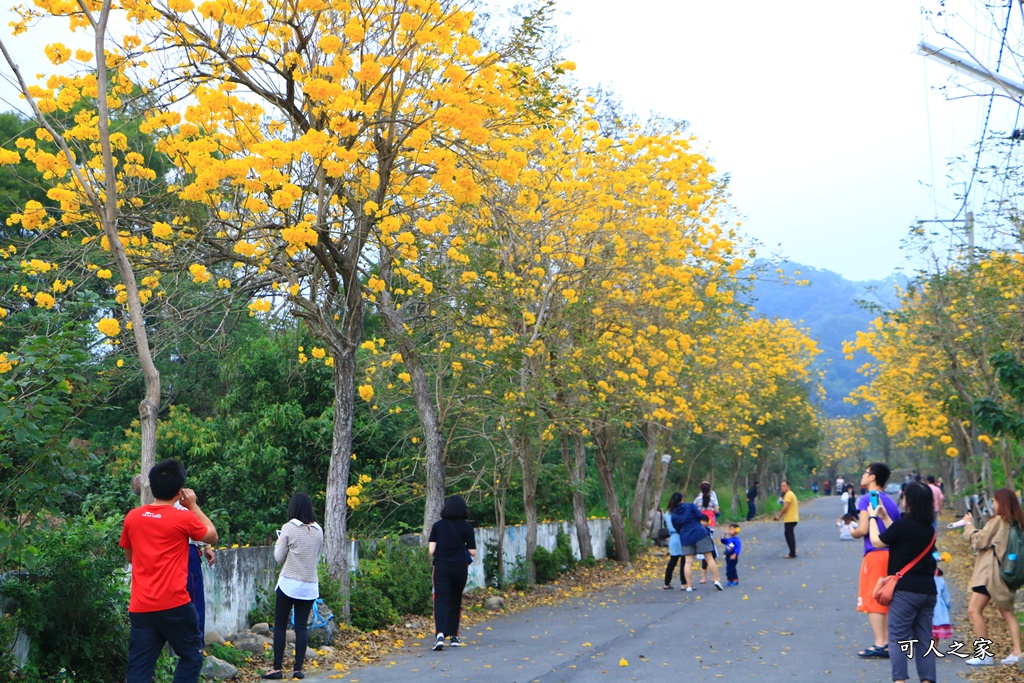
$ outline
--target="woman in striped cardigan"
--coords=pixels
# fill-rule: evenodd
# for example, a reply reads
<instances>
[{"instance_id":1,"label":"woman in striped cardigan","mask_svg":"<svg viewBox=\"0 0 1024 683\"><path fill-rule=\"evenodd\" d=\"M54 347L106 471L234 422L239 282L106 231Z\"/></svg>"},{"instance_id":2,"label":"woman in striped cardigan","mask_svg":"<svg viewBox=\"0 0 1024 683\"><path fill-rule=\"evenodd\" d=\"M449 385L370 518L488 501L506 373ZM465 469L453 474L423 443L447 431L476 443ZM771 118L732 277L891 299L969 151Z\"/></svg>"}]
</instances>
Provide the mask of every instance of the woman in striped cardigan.
<instances>
[{"instance_id":1,"label":"woman in striped cardigan","mask_svg":"<svg viewBox=\"0 0 1024 683\"><path fill-rule=\"evenodd\" d=\"M289 616L293 607L295 611L295 658L293 678L304 678L302 671L307 644L307 623L314 602L319 596L317 567L324 540L322 528L315 521L312 502L308 495L300 492L294 494L290 502L288 513L290 519L280 530L274 553L276 561L283 564L275 592L274 649L274 668L263 675L264 679L279 680L283 678L282 667Z\"/></svg>"}]
</instances>

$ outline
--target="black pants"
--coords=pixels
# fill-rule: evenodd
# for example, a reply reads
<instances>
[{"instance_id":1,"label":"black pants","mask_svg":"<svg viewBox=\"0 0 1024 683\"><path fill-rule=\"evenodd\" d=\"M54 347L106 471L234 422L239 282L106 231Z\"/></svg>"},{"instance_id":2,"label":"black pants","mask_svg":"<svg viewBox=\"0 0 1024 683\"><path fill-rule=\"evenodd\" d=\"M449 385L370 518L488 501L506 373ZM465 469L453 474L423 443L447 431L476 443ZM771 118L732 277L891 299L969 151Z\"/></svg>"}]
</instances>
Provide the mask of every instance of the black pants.
<instances>
[{"instance_id":1,"label":"black pants","mask_svg":"<svg viewBox=\"0 0 1024 683\"><path fill-rule=\"evenodd\" d=\"M283 659L290 613L293 607L295 611L295 656L294 671L302 671L308 640L308 621L314 600L298 600L286 595L278 588L275 595L274 642L274 669L278 670L282 669Z\"/></svg>"},{"instance_id":2,"label":"black pants","mask_svg":"<svg viewBox=\"0 0 1024 683\"><path fill-rule=\"evenodd\" d=\"M433 599L435 634L440 633L450 637L458 636L462 599L468 576L468 565L454 566L440 564L434 566L432 575L433 587Z\"/></svg>"},{"instance_id":3,"label":"black pants","mask_svg":"<svg viewBox=\"0 0 1024 683\"><path fill-rule=\"evenodd\" d=\"M748 510L746 518L747 522L751 520L756 516L757 509L755 500L748 500Z\"/></svg>"},{"instance_id":4,"label":"black pants","mask_svg":"<svg viewBox=\"0 0 1024 683\"><path fill-rule=\"evenodd\" d=\"M679 570L681 585L685 587L686 583L684 569L685 563L681 560L685 559L681 556L672 555L670 559L665 571L665 585L667 586L671 584L672 575L677 564L679 564Z\"/></svg>"},{"instance_id":5,"label":"black pants","mask_svg":"<svg viewBox=\"0 0 1024 683\"><path fill-rule=\"evenodd\" d=\"M131 631L126 676L127 683L151 683L159 655L165 643L169 643L179 658L173 679L173 683L197 683L203 663L203 642L199 635L196 612L191 602L176 608L152 612L129 612Z\"/></svg>"},{"instance_id":6,"label":"black pants","mask_svg":"<svg viewBox=\"0 0 1024 683\"><path fill-rule=\"evenodd\" d=\"M784 532L786 541L789 548L789 557L797 557L796 548L796 543L794 530L798 523L796 522L784 522Z\"/></svg>"}]
</instances>

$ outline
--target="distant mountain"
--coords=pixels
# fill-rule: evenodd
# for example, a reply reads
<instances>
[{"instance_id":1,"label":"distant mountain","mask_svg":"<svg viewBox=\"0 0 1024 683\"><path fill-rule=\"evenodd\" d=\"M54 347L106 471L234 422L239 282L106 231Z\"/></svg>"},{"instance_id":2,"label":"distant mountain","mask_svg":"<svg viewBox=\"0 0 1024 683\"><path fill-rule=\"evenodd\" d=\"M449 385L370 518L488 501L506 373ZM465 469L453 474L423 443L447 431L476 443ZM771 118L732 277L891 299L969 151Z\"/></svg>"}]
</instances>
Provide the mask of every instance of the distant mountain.
<instances>
[{"instance_id":1,"label":"distant mountain","mask_svg":"<svg viewBox=\"0 0 1024 683\"><path fill-rule=\"evenodd\" d=\"M858 331L865 331L879 313L857 302L867 302L886 310L895 304L894 284L905 285L905 278L895 276L882 280L856 282L848 280L836 273L791 262L784 262L778 266L783 271L781 275L772 269L758 278L749 301L758 315L771 318L786 318L807 329L822 350L817 366L825 371L824 385L827 395L823 406L827 414L834 416L848 416L864 412L864 408L846 403L843 398L863 382L863 377L855 371L869 359L859 352L852 361L846 361L842 349L844 341L854 340ZM804 286L795 283L805 280L810 282Z\"/></svg>"}]
</instances>

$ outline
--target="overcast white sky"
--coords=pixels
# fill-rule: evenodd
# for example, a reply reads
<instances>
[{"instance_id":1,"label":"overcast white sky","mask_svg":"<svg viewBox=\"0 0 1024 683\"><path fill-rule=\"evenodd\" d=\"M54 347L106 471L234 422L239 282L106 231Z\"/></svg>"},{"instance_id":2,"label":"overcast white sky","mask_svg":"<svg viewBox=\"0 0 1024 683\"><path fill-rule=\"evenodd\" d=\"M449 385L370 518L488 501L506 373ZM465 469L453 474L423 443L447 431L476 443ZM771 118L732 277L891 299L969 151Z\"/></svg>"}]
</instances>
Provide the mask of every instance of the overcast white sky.
<instances>
[{"instance_id":1,"label":"overcast white sky","mask_svg":"<svg viewBox=\"0 0 1024 683\"><path fill-rule=\"evenodd\" d=\"M733 205L746 217L745 230L769 248L802 263L831 270L853 279L881 279L905 263L898 245L915 219L950 218L961 208L949 185L963 183L970 167L947 178L946 159L970 151L981 130L985 103L979 97L952 101L932 87L946 84L952 70L913 54L923 32L934 42L941 42L914 0L869 0L854 4L829 0L785 0L778 2L691 0L561 0L560 26L574 41L568 54L577 64L577 77L583 85L602 83L612 86L628 107L640 113L652 111L687 120L720 171L730 173ZM970 38L971 25L985 28L987 17L951 24L958 35ZM1006 128L1006 106L1000 104L992 117Z\"/></svg>"},{"instance_id":2,"label":"overcast white sky","mask_svg":"<svg viewBox=\"0 0 1024 683\"><path fill-rule=\"evenodd\" d=\"M652 111L687 121L720 172L731 174L732 203L745 219L745 230L769 251L855 279L883 278L906 263L898 245L915 219L950 218L961 208L951 189L969 176L969 165L947 172L946 159L969 153L981 130L985 103L981 98L949 100L934 88L948 82L950 70L913 53L923 34L936 41L932 27L921 19L919 3L913 0L868 0L855 4L826 0L783 0L775 3L709 0L559 0L558 28L572 41L566 56L577 63L576 79L583 85L605 84L618 93L626 107L642 115ZM40 68L37 36L13 42L17 58L30 75ZM969 36L974 27L986 27L987 17L973 16L952 27L986 58L985 35ZM991 126L1004 130L1012 126L1013 105L998 104ZM0 24L6 35L9 12L1 7ZM11 90L0 83L0 100L11 101ZM975 0L950 0L950 5L973 6ZM52 38L74 44L66 35Z\"/></svg>"}]
</instances>

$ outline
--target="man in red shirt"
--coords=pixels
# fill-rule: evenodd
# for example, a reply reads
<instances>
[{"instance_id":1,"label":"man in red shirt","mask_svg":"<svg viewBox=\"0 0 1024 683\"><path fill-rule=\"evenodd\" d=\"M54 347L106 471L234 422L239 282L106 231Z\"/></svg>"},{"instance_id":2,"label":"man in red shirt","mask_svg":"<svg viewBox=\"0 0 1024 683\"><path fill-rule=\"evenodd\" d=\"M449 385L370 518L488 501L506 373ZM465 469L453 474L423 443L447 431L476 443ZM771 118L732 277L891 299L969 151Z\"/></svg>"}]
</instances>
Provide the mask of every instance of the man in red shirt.
<instances>
[{"instance_id":1,"label":"man in red shirt","mask_svg":"<svg viewBox=\"0 0 1024 683\"><path fill-rule=\"evenodd\" d=\"M179 659L173 679L174 683L194 683L198 681L203 661L202 651L203 643L198 630L198 617L187 590L189 538L211 544L217 541L218 535L214 525L198 506L194 491L183 488L186 478L185 470L177 460L164 460L150 470L149 479L155 502L130 511L124 521L120 543L132 568L132 580L129 613L131 628L126 683L151 683L159 654L165 643L170 643ZM186 509L175 509L174 502L180 502Z\"/></svg>"}]
</instances>

